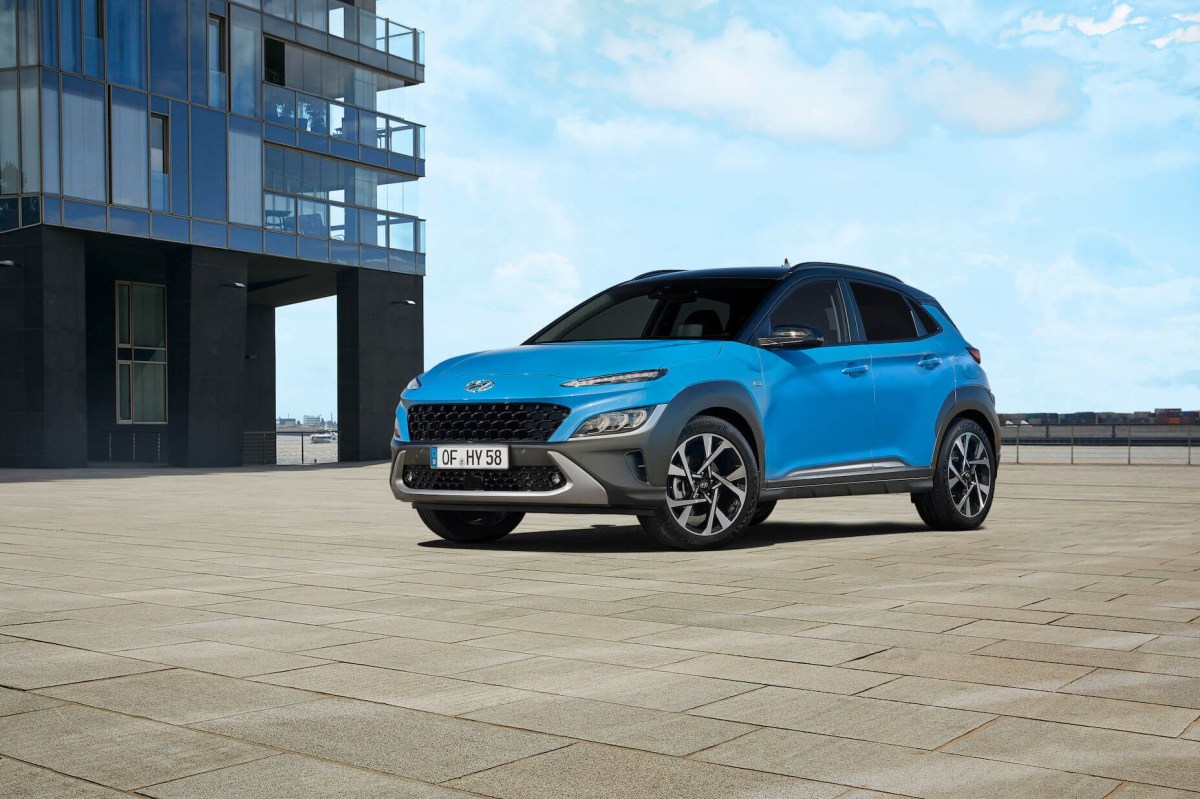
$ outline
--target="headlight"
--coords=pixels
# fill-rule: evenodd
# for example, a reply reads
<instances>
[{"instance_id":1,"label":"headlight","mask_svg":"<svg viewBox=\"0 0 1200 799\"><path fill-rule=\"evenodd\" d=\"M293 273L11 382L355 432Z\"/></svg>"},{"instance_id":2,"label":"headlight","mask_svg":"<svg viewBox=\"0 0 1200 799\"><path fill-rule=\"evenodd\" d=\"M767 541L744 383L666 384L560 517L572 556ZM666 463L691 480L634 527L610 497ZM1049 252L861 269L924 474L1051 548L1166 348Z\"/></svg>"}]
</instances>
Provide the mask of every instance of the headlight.
<instances>
[{"instance_id":1,"label":"headlight","mask_svg":"<svg viewBox=\"0 0 1200 799\"><path fill-rule=\"evenodd\" d=\"M561 384L562 387L584 387L613 384L644 382L656 380L667 374L667 370L663 368L645 370L614 374L585 378L581 378L570 380Z\"/></svg>"},{"instance_id":2,"label":"headlight","mask_svg":"<svg viewBox=\"0 0 1200 799\"><path fill-rule=\"evenodd\" d=\"M653 407L643 407L602 413L589 418L579 425L571 437L575 438L588 437L629 432L637 429L644 425L650 417Z\"/></svg>"},{"instance_id":3,"label":"headlight","mask_svg":"<svg viewBox=\"0 0 1200 799\"><path fill-rule=\"evenodd\" d=\"M421 387L420 377L423 376L423 372L422 374L415 377L411 379L405 388L405 391L417 389Z\"/></svg>"}]
</instances>

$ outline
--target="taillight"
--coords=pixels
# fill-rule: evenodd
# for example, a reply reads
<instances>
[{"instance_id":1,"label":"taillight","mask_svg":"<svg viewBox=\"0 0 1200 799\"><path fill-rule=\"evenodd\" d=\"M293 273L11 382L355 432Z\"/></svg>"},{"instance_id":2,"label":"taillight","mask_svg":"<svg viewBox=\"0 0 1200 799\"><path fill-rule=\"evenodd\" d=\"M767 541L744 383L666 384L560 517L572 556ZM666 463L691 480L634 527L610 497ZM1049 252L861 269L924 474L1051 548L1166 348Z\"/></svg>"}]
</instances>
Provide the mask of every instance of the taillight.
<instances>
[{"instance_id":1,"label":"taillight","mask_svg":"<svg viewBox=\"0 0 1200 799\"><path fill-rule=\"evenodd\" d=\"M971 356L977 364L981 364L981 354L979 349L969 346L966 349Z\"/></svg>"}]
</instances>

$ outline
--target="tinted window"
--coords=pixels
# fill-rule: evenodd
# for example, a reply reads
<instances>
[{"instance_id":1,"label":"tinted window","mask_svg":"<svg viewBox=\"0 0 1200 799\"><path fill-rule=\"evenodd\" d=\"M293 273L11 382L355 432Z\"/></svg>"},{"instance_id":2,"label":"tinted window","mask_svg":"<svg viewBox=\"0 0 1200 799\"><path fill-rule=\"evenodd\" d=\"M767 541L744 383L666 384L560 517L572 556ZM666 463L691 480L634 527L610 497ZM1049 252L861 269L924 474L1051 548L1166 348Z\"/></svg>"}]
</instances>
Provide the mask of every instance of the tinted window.
<instances>
[{"instance_id":1,"label":"tinted window","mask_svg":"<svg viewBox=\"0 0 1200 799\"><path fill-rule=\"evenodd\" d=\"M786 326L806 326L816 329L824 338L826 343L844 343L851 340L847 332L839 282L830 279L799 285L771 313L770 328Z\"/></svg>"},{"instance_id":2,"label":"tinted window","mask_svg":"<svg viewBox=\"0 0 1200 799\"><path fill-rule=\"evenodd\" d=\"M868 284L852 283L853 293L859 309L868 342L902 340L918 338L913 314L905 297L897 292Z\"/></svg>"},{"instance_id":3,"label":"tinted window","mask_svg":"<svg viewBox=\"0 0 1200 799\"><path fill-rule=\"evenodd\" d=\"M941 332L941 327L919 302L910 300L913 311L924 330L924 335L932 335Z\"/></svg>"},{"instance_id":4,"label":"tinted window","mask_svg":"<svg viewBox=\"0 0 1200 799\"><path fill-rule=\"evenodd\" d=\"M673 283L620 285L593 298L559 319L535 339L533 343L627 339L730 339L739 332L776 283L772 280L727 278L705 280L683 280Z\"/></svg>"}]
</instances>

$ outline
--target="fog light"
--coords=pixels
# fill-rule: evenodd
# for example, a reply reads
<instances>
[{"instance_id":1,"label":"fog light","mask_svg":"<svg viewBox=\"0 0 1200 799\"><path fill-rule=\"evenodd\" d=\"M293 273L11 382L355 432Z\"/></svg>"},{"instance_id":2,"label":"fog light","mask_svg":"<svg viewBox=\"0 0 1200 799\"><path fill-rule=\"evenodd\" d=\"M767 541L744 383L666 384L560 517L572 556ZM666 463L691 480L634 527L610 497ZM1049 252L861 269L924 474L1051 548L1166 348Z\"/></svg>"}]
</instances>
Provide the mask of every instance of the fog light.
<instances>
[{"instance_id":1,"label":"fog light","mask_svg":"<svg viewBox=\"0 0 1200 799\"><path fill-rule=\"evenodd\" d=\"M411 469L405 470L404 475L404 479L405 483L411 483L413 480L413 473Z\"/></svg>"},{"instance_id":2,"label":"fog light","mask_svg":"<svg viewBox=\"0 0 1200 799\"><path fill-rule=\"evenodd\" d=\"M557 473L553 473L550 477L550 483L555 486L559 485L562 481L561 475Z\"/></svg>"}]
</instances>

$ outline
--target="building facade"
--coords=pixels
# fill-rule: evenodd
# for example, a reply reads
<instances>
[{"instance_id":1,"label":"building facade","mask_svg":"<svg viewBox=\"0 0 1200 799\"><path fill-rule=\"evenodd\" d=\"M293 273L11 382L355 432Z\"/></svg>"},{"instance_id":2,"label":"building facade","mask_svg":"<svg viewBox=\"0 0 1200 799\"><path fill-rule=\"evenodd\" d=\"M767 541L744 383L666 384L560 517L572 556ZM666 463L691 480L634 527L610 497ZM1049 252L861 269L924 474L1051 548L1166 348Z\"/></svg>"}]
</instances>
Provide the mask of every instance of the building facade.
<instances>
[{"instance_id":1,"label":"building facade","mask_svg":"<svg viewBox=\"0 0 1200 799\"><path fill-rule=\"evenodd\" d=\"M339 454L343 460L386 458L395 402L407 381L421 369L424 223L417 214L417 185L424 172L424 128L403 118L404 89L424 80L423 33L376 15L374 0L0 0L0 466L80 466L92 462L146 462L209 467L241 464L245 440L275 430L275 307L336 294L338 361L329 378L338 382Z\"/></svg>"}]
</instances>

